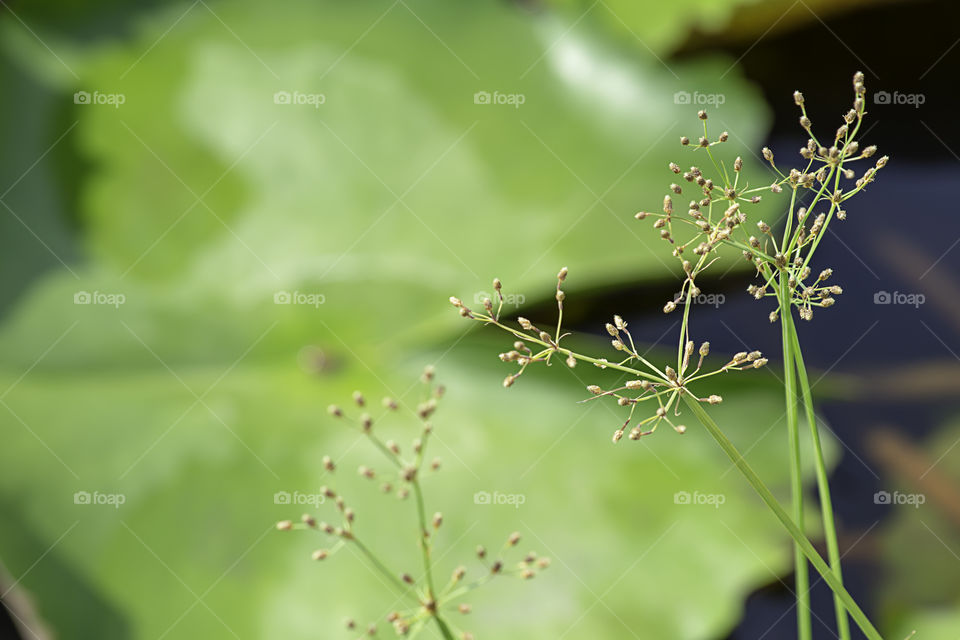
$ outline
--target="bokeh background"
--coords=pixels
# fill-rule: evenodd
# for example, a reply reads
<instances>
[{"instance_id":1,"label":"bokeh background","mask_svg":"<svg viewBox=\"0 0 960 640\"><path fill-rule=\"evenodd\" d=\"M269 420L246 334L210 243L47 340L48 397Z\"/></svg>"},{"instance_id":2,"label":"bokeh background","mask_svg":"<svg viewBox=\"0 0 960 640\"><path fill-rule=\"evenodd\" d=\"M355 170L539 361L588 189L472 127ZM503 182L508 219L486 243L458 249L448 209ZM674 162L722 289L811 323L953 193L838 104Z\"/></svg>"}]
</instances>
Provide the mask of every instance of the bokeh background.
<instances>
[{"instance_id":1,"label":"bokeh background","mask_svg":"<svg viewBox=\"0 0 960 640\"><path fill-rule=\"evenodd\" d=\"M298 2L3 1L0 10L0 206L0 580L4 638L348 638L342 620L383 621L396 596L349 550L316 564L309 553L322 544L311 532L277 533L274 522L308 511L330 520L334 506L277 504L276 494L311 496L333 483L357 505L357 526L398 571L417 572L414 508L354 476L357 465L382 466L375 452L325 413L328 403L347 404L354 389L416 407L422 366L433 363L447 389L431 446L443 468L424 481L429 510L445 513L436 559L442 575L462 563L475 573L474 545L497 547L511 530L523 534L521 548L552 557L552 568L531 582L496 581L469 599L475 613L455 622L481 638L794 638L789 538L698 428L611 446L609 436L622 419L612 406L576 404L584 385L605 380L597 370L540 369L505 391L499 381L511 370L494 357L510 341L462 322L446 300L453 294L472 304L500 276L516 312L550 323L555 272L569 267L567 318L583 347L603 351L602 323L620 312L655 356L673 344L677 318L659 312L680 282L667 248L633 212L657 207L671 178L667 162L692 163L677 141L698 131L697 108L707 108L714 133L731 132L726 156L742 155L754 185L771 179L757 152L766 143L785 159L804 143L790 93L803 89L815 125L832 132L851 101L850 75L859 68L867 76L869 117L863 139L893 158L817 254L847 291L833 309L817 313L802 335L828 441L847 582L888 638L960 639L960 306L955 71L960 55L954 3L815 0L640 2L613 0ZM774 355L768 372L733 376L708 390L726 397L715 416L767 481L788 499L782 394ZM752 347L777 355L780 329L765 320L769 309L744 294L750 271L732 261L699 285L718 303L696 311L693 330L721 355ZM374 402L377 425L408 449L417 427L409 412L388 415ZM815 585L815 638L834 638L830 593ZM677 491L724 496L721 506L675 504ZM783 203L768 199L758 215L774 221ZM508 496L513 504L483 504L483 492ZM338 460L337 478L323 472L322 455Z\"/></svg>"}]
</instances>

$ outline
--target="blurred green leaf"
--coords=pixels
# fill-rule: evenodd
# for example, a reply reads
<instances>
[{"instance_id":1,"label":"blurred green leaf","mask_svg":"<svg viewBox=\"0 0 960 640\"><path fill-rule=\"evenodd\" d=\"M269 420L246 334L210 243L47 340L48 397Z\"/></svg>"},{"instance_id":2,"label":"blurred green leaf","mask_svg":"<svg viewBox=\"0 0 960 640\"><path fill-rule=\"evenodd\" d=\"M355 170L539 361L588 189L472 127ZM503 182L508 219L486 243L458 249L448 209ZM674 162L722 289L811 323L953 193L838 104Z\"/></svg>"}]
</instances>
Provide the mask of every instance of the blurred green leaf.
<instances>
[{"instance_id":1,"label":"blurred green leaf","mask_svg":"<svg viewBox=\"0 0 960 640\"><path fill-rule=\"evenodd\" d=\"M577 16L588 16L592 20L606 25L612 32L622 34L624 41L632 42L654 55L666 56L685 42L693 31L711 33L723 31L740 8L747 7L743 14L750 15L750 5L763 5L755 0L690 0L680 3L640 3L627 0L605 0L595 3L585 0L550 0L549 4L560 7ZM790 9L789 5L784 2L781 11Z\"/></svg>"},{"instance_id":2,"label":"blurred green leaf","mask_svg":"<svg viewBox=\"0 0 960 640\"><path fill-rule=\"evenodd\" d=\"M421 364L440 359L452 392L440 435L450 477L427 488L448 518L449 570L479 541L492 545L512 529L521 529L528 545L559 560L537 584L480 594L472 624L490 637L554 638L573 626L578 636L622 635L628 627L643 636L709 638L735 623L745 592L787 569L790 547L774 521L705 438L667 433L633 446L609 446L614 417L530 376L528 394L503 393L492 365L479 364L473 337L443 355L464 328L445 299L452 293L481 293L498 274L510 291L534 300L560 264L571 267L570 295L591 286L667 276L669 250L652 229L629 218L636 208L655 206L670 175L665 162L683 158L675 140L696 130L695 106L676 107L676 90L725 96L709 122L731 132L730 156L756 145L767 123L759 95L720 59L669 64L603 43L590 28L492 3L209 3L171 7L144 20L138 37L64 55L81 78L65 84L63 99L79 120L77 144L93 167L85 176L80 209L89 264L52 275L33 287L0 331L6 445L0 453L3 513L20 527L0 534L2 560L39 597L41 610L59 630L101 628L100 637L230 637L314 637L350 615L381 618L390 599L376 579L347 558L319 567L308 560L316 540L269 533L273 520L299 515L272 502L275 491L315 491L323 481L319 458L330 451L354 468L354 438L320 420L324 405L362 387L401 396ZM719 386L739 401L716 414L775 487L786 489L778 415L782 394L751 380ZM372 489L356 498L361 523L373 522L389 557L414 571L410 542L382 523L409 526L410 509L389 505ZM65 596L57 572L29 567L46 549L52 566L68 568L87 606L57 606ZM471 497L482 490L524 493L523 509L480 508ZM674 505L679 490L725 495L723 508ZM124 494L121 508L73 504L75 491ZM122 106L71 103L76 92L123 95ZM323 105L277 104L274 94L283 93L324 96ZM474 102L484 92L523 96L520 107ZM511 612L509 629L483 611Z\"/></svg>"},{"instance_id":3,"label":"blurred green leaf","mask_svg":"<svg viewBox=\"0 0 960 640\"><path fill-rule=\"evenodd\" d=\"M946 615L945 610L960 600L960 572L944 570L944 562L954 562L960 549L960 491L960 451L954 447L960 438L960 424L954 419L914 450L908 443L901 445L896 455L899 466L894 468L887 479L887 509L892 511L890 519L883 524L881 547L885 569L890 578L884 581L883 610L890 621L897 622L911 619L916 612L930 612L918 614L917 629L929 625L935 630ZM918 633L918 638L927 638L926 633Z\"/></svg>"},{"instance_id":4,"label":"blurred green leaf","mask_svg":"<svg viewBox=\"0 0 960 640\"><path fill-rule=\"evenodd\" d=\"M957 640L960 636L960 611L953 609L933 609L913 613L908 618L890 637L895 638L907 638L919 640ZM915 635L911 635L915 631Z\"/></svg>"},{"instance_id":5,"label":"blurred green leaf","mask_svg":"<svg viewBox=\"0 0 960 640\"><path fill-rule=\"evenodd\" d=\"M375 451L322 412L326 401L347 399L354 388L401 397L408 406L416 403L417 385L410 386L420 362L440 359L441 352L421 355L383 376L393 388L371 381L371 373L355 362L335 376L312 379L296 367L292 353L273 364L242 362L205 394L224 372L208 368L104 372L67 385L56 371L34 374L17 384L3 401L22 420L0 456L7 513L53 547L51 557L87 579L97 597L122 611L135 637L230 637L227 627L241 635L305 637L340 624L345 616L382 620L396 598L347 551L318 566L308 556L324 542L311 532L277 533L271 523L312 509L273 503L277 491L316 493L322 484L334 484L357 507L359 535L372 538L397 571L418 571L412 505L398 504L352 472L361 463L384 471ZM553 567L532 584L492 586L477 594L469 627L490 637L553 638L573 627L573 638L648 633L655 637L710 638L736 622L745 593L789 568L789 547L777 524L708 439L694 425L684 437L667 431L640 442L608 443L619 416L604 404L575 405L583 385L563 370L522 379L523 393L502 390L496 382L503 365L486 365L492 344L461 345L445 358L440 375L451 391L438 416L434 453L444 458L442 476L425 480L430 508L446 515L438 564L441 576L463 562L475 573L470 551L478 542L495 549L512 529L524 534L522 549L553 557ZM724 380L710 388L729 398L715 413L757 468L786 497L780 399L777 387L760 379L749 390ZM18 536L11 531L0 539L8 566L38 598L41 610L58 629L91 627L100 610L75 611L51 606L63 596L59 580L49 571L27 572L34 554L8 555ZM378 415L376 427L406 447L416 433L411 418ZM122 506L74 504L75 491L124 494ZM477 491L524 495L521 507L474 504ZM675 504L677 491L722 496L721 506ZM326 477L318 461L327 452L339 461L338 477ZM333 506L325 505L318 517L334 521ZM751 406L749 420L737 407Z\"/></svg>"},{"instance_id":6,"label":"blurred green leaf","mask_svg":"<svg viewBox=\"0 0 960 640\"><path fill-rule=\"evenodd\" d=\"M170 11L138 41L70 61L83 74L75 89L124 94L123 106L76 105L80 143L95 167L82 197L87 245L101 279L85 278L78 288L147 286L148 317L182 315L182 323L193 322L198 308L227 315L234 308L258 308L272 316L277 291L318 293L324 296L323 318L349 344L383 332L386 311L404 319L391 342L421 337L456 321L444 308L451 292L488 292L492 275L503 277L510 291L531 300L544 291L537 283L564 263L572 269L571 288L664 276L677 270L653 228L630 219L637 207L656 207L667 183L674 179L665 161L690 155L675 145L680 133L696 133L695 106L676 107L674 91L722 92L725 98L710 124L734 132L729 154L747 153L763 133L767 119L757 93L731 72L720 80L726 61L706 60L663 67L653 59L603 45L591 32L489 3L453 8L447 2L342 6L231 4L209 11L197 4L164 36ZM23 331L7 335L10 350L23 351L27 362L44 347L42 334L33 330L44 303L21 310ZM290 309L298 330L284 332L293 342L318 329L315 310ZM320 107L273 103L276 91L324 95ZM524 105L474 104L474 93L522 94ZM216 336L231 348L246 347L260 329L237 327L242 335ZM82 355L95 361L110 360L117 354L98 348ZM192 344L179 357L195 357ZM763 181L766 169L753 167Z\"/></svg>"}]
</instances>

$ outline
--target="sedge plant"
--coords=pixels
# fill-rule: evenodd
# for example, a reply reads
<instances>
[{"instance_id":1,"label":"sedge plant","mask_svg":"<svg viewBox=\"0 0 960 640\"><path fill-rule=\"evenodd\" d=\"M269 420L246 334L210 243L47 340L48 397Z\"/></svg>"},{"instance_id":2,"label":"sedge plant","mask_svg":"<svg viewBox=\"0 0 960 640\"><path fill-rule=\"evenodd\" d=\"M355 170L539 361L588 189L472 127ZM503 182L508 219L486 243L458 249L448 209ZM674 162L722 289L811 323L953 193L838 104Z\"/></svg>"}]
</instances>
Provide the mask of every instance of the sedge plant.
<instances>
[{"instance_id":1,"label":"sedge plant","mask_svg":"<svg viewBox=\"0 0 960 640\"><path fill-rule=\"evenodd\" d=\"M455 297L450 300L462 316L505 331L514 339L513 348L498 356L518 369L503 380L508 388L532 365L562 359L572 368L580 361L630 378L610 388L590 384L585 402L607 398L626 410L626 420L613 431L612 442L651 436L664 422L681 435L688 430L679 418L684 405L711 435L794 540L798 638L810 640L812 634L808 561L834 593L837 628L840 640L850 640L849 616L870 640L882 638L844 586L827 473L808 375L794 319L813 320L814 310L830 308L844 290L833 282L830 267L814 272L813 256L833 222L846 219L846 202L865 189L889 160L885 155L858 174L854 163L874 157L876 146L861 146L857 137L866 114L864 76L858 71L853 77L853 101L832 137L818 138L806 111L804 96L798 91L792 96L800 111L800 125L809 137L800 150L798 168L781 169L769 148L761 150L775 177L772 184L751 185L744 176L742 157L728 164L720 158L716 148L730 138L727 131L711 138L706 111L698 112L704 134L694 141L684 135L679 142L687 151L700 155L703 161L685 170L672 161L667 165L678 181L671 184L660 212L640 211L634 218L651 221L680 264L684 279L679 293L662 307L665 313L681 312L682 319L675 362L653 363L638 351L625 321L619 315L606 325L616 357L609 358L583 354L564 347L563 315L567 269L559 271L555 296L558 308L557 324L544 329L519 316L517 328L500 319L504 300L501 280L493 280L496 302L484 298L481 309L470 309ZM711 351L709 342L695 343L691 330L691 302L701 294L697 278L715 263L724 251L733 251L754 266L757 280L747 291L758 300L772 299L775 304L768 315L769 322L781 322L786 420L792 499L788 513L711 417L708 408L723 401L720 396L699 391L714 375L763 367L768 362L759 351L737 353L719 368L704 370L704 361ZM825 561L802 531L804 507L799 438L799 413L801 403L809 426L827 554ZM761 220L750 222L747 210L767 195L785 197L784 223L779 230ZM691 195L687 207L673 203L687 189Z\"/></svg>"},{"instance_id":2,"label":"sedge plant","mask_svg":"<svg viewBox=\"0 0 960 640\"><path fill-rule=\"evenodd\" d=\"M371 466L360 466L357 471L360 478L379 483L382 494L415 503L416 516L410 523L411 556L422 566L415 574L398 571L390 565L410 560L389 557L376 549L375 538L377 529L384 533L383 524L372 521L365 529L343 494L326 485L320 489L337 524L321 521L313 514L303 514L299 522L284 520L276 524L280 531L301 530L319 534L326 544L312 552L313 561L323 561L351 546L395 593L396 598L385 618L397 636L413 638L432 624L445 640L473 640L473 634L460 628L460 620L472 612L472 606L463 599L478 588L495 579L510 575L527 581L549 566L550 560L535 553L520 554L517 548L522 536L516 532L509 534L499 550L489 551L483 546L476 547L475 556L482 570L470 570L464 565L457 566L445 582L440 581L434 556L435 544L444 519L439 511L428 518L422 478L440 472L440 458L427 461L426 452L434 428L430 420L444 394L444 386L434 384L434 370L431 365L423 372L424 400L414 409L420 424L420 432L405 453L396 441L382 438L382 430L367 411L367 401L360 391L353 393L353 400L360 414L354 418L338 405L329 406L329 414L359 434L381 455L387 467L378 470ZM360 633L361 638L381 637L376 620L364 626L350 619L345 622L347 631ZM339 466L330 456L324 456L321 462L327 475L335 476ZM387 413L399 411L402 405L395 398L384 398L382 404ZM389 527L389 536L399 535Z\"/></svg>"}]
</instances>

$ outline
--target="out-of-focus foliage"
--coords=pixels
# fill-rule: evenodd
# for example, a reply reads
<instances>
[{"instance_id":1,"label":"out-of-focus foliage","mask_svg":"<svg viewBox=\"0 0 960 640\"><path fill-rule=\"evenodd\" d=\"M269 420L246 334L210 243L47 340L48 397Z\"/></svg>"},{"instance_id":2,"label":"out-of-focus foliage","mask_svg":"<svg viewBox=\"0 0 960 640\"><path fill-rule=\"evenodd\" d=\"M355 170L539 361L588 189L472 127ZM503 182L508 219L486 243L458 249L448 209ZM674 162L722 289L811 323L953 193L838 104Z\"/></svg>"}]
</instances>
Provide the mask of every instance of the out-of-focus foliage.
<instances>
[{"instance_id":1,"label":"out-of-focus foliage","mask_svg":"<svg viewBox=\"0 0 960 640\"><path fill-rule=\"evenodd\" d=\"M903 467L890 476L888 508L894 512L889 521L883 525L882 550L889 579L885 581L884 604L883 610L890 620L903 624L908 623L918 630L917 638L951 638L957 636L958 607L954 603L960 601L960 572L944 569L945 557L955 558L960 548L960 456L956 445L960 437L960 426L954 419L915 451L902 452Z\"/></svg>"},{"instance_id":2,"label":"out-of-focus foliage","mask_svg":"<svg viewBox=\"0 0 960 640\"><path fill-rule=\"evenodd\" d=\"M492 544L516 528L530 547L555 558L555 567L533 584L487 591L468 626L491 637L554 638L573 626L571 637L619 636L713 638L736 621L745 592L788 567L786 536L697 429L613 448L608 438L618 418L604 408L575 406L577 380L558 389L530 376L525 394L504 392L496 363L478 366L476 335L453 347L463 329L445 296L481 293L495 274L532 301L561 263L571 267L571 301L579 288L667 275L669 248L629 214L659 202L679 135L694 133L696 105L676 106L675 91L725 96L710 116L740 144L755 148L766 122L758 94L720 59L665 65L646 53L607 46L588 21L575 25L498 3L398 2L394 3L203 3L172 6L144 16L134 36L89 47L50 40L67 69L8 15L1 26L8 55L41 81L57 83L60 103L51 106L77 164L62 172L82 179L62 194L76 208L78 260L56 243L48 245L72 270L56 265L25 292L0 329L5 446L0 451L3 520L0 557L60 632L101 637L317 637L349 615L383 618L391 599L377 580L349 556L318 567L308 556L318 542L303 535L270 534L271 522L300 512L273 502L276 491L315 492L322 483L321 454L340 456L346 474L359 463L353 438L326 419L322 407L357 388L404 397L420 366L434 360L451 391L437 421L447 478L426 486L455 552L438 560L449 570L478 542ZM720 385L728 401L716 415L773 485L785 489L780 393L757 376L741 386ZM409 505L386 505L372 487L356 499L359 519L403 570L416 569L409 540L393 534L410 525ZM477 506L471 497L478 490L525 494L522 509ZM124 494L120 508L74 504L74 491ZM725 495L723 507L673 504L677 490ZM72 103L76 91L124 95L122 106ZM74 303L79 292L125 296L120 306ZM323 105L276 103L276 93L324 96ZM482 104L482 93L522 96L523 105ZM44 203L17 202L28 225ZM283 291L313 304L284 305Z\"/></svg>"}]
</instances>

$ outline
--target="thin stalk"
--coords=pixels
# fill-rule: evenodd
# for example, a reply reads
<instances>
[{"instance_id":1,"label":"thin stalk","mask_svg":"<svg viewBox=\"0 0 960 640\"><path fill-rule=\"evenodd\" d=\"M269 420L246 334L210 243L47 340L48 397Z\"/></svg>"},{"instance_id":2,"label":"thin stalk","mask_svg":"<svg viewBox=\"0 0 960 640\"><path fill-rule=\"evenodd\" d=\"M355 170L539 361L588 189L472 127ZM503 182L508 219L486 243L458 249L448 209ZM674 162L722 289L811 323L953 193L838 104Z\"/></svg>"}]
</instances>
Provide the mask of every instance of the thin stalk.
<instances>
[{"instance_id":1,"label":"thin stalk","mask_svg":"<svg viewBox=\"0 0 960 640\"><path fill-rule=\"evenodd\" d=\"M440 630L442 635L445 640L455 640L455 637L446 622L438 615L434 615L433 617L436 623Z\"/></svg>"},{"instance_id":2,"label":"thin stalk","mask_svg":"<svg viewBox=\"0 0 960 640\"><path fill-rule=\"evenodd\" d=\"M812 393L803 359L798 335L791 316L787 316L793 345L793 353L796 364L799 386L802 393L806 417L810 427L815 459L817 480L824 532L830 566L838 581L842 584L842 571L831 497L821 443L814 410ZM834 597L837 625L840 640L850 640L849 621L839 597L835 593Z\"/></svg>"},{"instance_id":3,"label":"thin stalk","mask_svg":"<svg viewBox=\"0 0 960 640\"><path fill-rule=\"evenodd\" d=\"M427 542L427 527L423 496L418 478L413 480L412 484L416 500L419 525L419 543L421 548L426 580L428 588L428 592L427 596L429 600L435 600L436 593L433 581L430 552Z\"/></svg>"},{"instance_id":4,"label":"thin stalk","mask_svg":"<svg viewBox=\"0 0 960 640\"><path fill-rule=\"evenodd\" d=\"M796 395L795 368L790 322L791 306L790 292L785 274L781 270L780 277L780 307L784 361L784 382L789 450L789 460L792 508L795 521L801 525L804 521L803 491L798 421L798 405ZM799 640L812 640L812 623L810 603L808 567L799 544L794 547L795 567L795 583L797 607L797 623Z\"/></svg>"},{"instance_id":5,"label":"thin stalk","mask_svg":"<svg viewBox=\"0 0 960 640\"><path fill-rule=\"evenodd\" d=\"M840 599L858 626L869 640L884 640L834 573L822 558L801 530L779 503L765 484L743 457L735 446L707 413L695 398L686 393L683 399L721 448L792 537L805 556L832 590Z\"/></svg>"},{"instance_id":6,"label":"thin stalk","mask_svg":"<svg viewBox=\"0 0 960 640\"><path fill-rule=\"evenodd\" d=\"M363 544L356 537L352 537L352 541L368 560L376 567L379 572L393 584L399 588L404 595L409 591L409 586L400 581L395 574L391 571Z\"/></svg>"}]
</instances>

